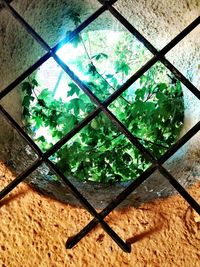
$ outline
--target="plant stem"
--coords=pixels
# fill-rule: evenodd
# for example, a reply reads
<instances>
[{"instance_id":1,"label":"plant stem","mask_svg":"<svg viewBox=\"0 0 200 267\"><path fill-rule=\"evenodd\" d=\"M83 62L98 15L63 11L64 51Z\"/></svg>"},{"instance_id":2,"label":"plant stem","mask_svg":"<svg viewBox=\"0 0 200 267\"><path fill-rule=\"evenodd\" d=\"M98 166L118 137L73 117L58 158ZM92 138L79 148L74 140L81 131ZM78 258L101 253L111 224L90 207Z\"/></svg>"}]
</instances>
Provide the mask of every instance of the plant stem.
<instances>
[{"instance_id":1,"label":"plant stem","mask_svg":"<svg viewBox=\"0 0 200 267\"><path fill-rule=\"evenodd\" d=\"M35 92L34 87L33 90L32 90L37 100L38 102L39 100L37 94Z\"/></svg>"},{"instance_id":2,"label":"plant stem","mask_svg":"<svg viewBox=\"0 0 200 267\"><path fill-rule=\"evenodd\" d=\"M108 84L110 88L112 88L115 92L115 88L101 75L98 71L93 63L92 59L91 58L91 57L88 52L85 44L81 34L79 34L79 36L83 45L84 49L89 60L92 65L95 69L97 74ZM119 97L121 98L130 105L133 103L130 102L122 96Z\"/></svg>"},{"instance_id":3,"label":"plant stem","mask_svg":"<svg viewBox=\"0 0 200 267\"><path fill-rule=\"evenodd\" d=\"M61 70L59 75L55 86L52 93L53 97L54 97L59 86L61 80L64 73L64 70Z\"/></svg>"},{"instance_id":4,"label":"plant stem","mask_svg":"<svg viewBox=\"0 0 200 267\"><path fill-rule=\"evenodd\" d=\"M169 149L169 147L153 142L139 137L134 136L137 140L144 141L144 142L149 143L158 147L165 148L165 149ZM102 144L99 146L93 148L85 152L91 152L100 148L106 145L104 144L106 143ZM111 140L108 141L111 142L116 139L120 136L124 134L121 133L111 139Z\"/></svg>"}]
</instances>

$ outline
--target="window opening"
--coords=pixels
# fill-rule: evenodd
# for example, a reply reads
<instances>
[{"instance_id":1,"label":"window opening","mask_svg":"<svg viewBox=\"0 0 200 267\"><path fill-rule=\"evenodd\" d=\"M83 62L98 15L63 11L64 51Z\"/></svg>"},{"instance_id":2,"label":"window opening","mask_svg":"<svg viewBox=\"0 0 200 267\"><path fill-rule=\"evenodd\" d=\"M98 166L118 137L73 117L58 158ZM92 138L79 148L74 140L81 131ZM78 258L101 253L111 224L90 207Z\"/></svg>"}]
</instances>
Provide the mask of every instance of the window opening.
<instances>
[{"instance_id":1,"label":"window opening","mask_svg":"<svg viewBox=\"0 0 200 267\"><path fill-rule=\"evenodd\" d=\"M0 8L6 7L8 10L16 19L29 33L48 53L37 61L33 66L28 69L0 93L0 100L4 97L46 61L52 56L63 69L73 80L80 89L87 94L90 98L98 107L93 111L82 121L75 126L73 130L68 133L49 149L45 152L38 147L2 106L0 106L0 112L6 119L20 134L38 154L38 158L36 161L0 192L0 200L4 197L23 181L44 162L50 167L52 171L62 179L65 185L69 187L74 195L91 214L94 218L91 222L76 235L68 239L65 247L71 248L76 244L99 223L103 228L122 249L127 252L131 251L130 246L123 241L109 226L103 219L114 209L132 192L141 184L157 169L195 210L200 214L200 206L193 198L179 183L162 165L162 164L198 132L200 128L199 122L194 126L182 137L173 145L158 159L135 137L131 133L110 110L107 106L111 105L121 96L126 97L123 94L134 82L148 71L156 63L160 60L174 75L176 79L182 82L194 95L200 99L200 94L197 88L178 71L164 56L169 51L195 28L200 24L200 16L196 19L160 51L158 51L112 6L117 0L111 1L99 1L103 6L85 21L62 42L65 42L73 38L83 29L93 21L100 15L108 9L116 19L122 23L133 35L140 39L143 43L155 56L152 58L135 73L121 86L104 101L102 103L92 92L79 78L72 73L66 64L55 54L60 45L59 44L52 48L46 43L16 11L16 10L9 5L9 1L4 1ZM56 152L68 141L76 134L100 114L102 111L128 139L131 143L137 147L141 154L147 157L151 163L151 166L141 173L140 177L134 181L109 204L105 209L98 213L77 189L49 158ZM33 79L27 83L33 82L32 86L37 86L37 82ZM32 91L29 89L29 97L32 97ZM28 88L24 88L25 93ZM175 78L170 75L173 80ZM31 101L30 98L27 103Z\"/></svg>"},{"instance_id":2,"label":"window opening","mask_svg":"<svg viewBox=\"0 0 200 267\"><path fill-rule=\"evenodd\" d=\"M184 108L181 84L161 63L157 63L131 86L109 106L110 110L124 123L132 134L148 149L158 158L175 142L178 137L183 121ZM106 183L124 182L136 179L149 165L142 154L120 133L108 118L101 114L96 118L60 150L54 154L53 159L55 163L64 174L75 177L82 181L92 181ZM30 77L22 86L23 94L23 112L26 124L35 142L40 146L42 150L46 151L95 108L88 97L69 78L54 60L50 59L40 67L34 78ZM129 78L131 72L137 71L143 62L147 61L150 57L148 50L135 38L127 32L121 31L101 30L81 33L57 51L57 55L64 61L79 78L87 84L100 99L106 99Z\"/></svg>"}]
</instances>

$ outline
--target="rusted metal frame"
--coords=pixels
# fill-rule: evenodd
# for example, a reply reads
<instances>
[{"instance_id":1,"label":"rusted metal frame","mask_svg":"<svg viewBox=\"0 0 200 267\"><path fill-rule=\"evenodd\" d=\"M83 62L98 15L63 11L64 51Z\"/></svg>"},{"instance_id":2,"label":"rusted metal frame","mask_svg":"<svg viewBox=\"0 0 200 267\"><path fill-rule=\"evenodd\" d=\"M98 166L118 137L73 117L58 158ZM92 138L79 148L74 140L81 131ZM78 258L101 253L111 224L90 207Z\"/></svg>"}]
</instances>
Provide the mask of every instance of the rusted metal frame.
<instances>
[{"instance_id":1,"label":"rusted metal frame","mask_svg":"<svg viewBox=\"0 0 200 267\"><path fill-rule=\"evenodd\" d=\"M106 114L110 116L107 116L111 118L109 119L116 121L114 122L118 124L118 127L121 127L122 132L126 133L127 135L127 131L125 127L123 127L122 123L121 126L119 120L118 122L114 115L103 107L104 111L105 113L106 111ZM90 93L92 92L89 93L90 99L91 97L93 101L97 103L98 101L98 99L94 97L96 96ZM140 151L141 149L144 154L144 149L144 148L145 147L141 146ZM148 155L148 151L145 152L146 154L147 155ZM57 58L55 57L57 56L53 55L55 59ZM80 81L79 84L80 86ZM138 143L140 144L139 141ZM57 59L56 61L58 61ZM73 78L72 76L71 78ZM130 132L129 135L130 136ZM130 139L130 137L128 138ZM176 38L177 40L177 37ZM69 72L68 73L69 75ZM86 93L86 90L85 91Z\"/></svg>"}]
</instances>

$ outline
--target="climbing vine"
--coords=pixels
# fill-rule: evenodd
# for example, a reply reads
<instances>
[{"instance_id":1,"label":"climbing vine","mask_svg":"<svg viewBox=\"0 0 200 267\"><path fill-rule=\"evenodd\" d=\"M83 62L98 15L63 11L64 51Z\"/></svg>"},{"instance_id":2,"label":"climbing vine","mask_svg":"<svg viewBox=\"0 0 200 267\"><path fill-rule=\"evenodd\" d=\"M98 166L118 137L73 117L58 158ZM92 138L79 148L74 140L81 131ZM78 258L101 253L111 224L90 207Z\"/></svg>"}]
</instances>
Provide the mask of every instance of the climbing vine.
<instances>
[{"instance_id":1,"label":"climbing vine","mask_svg":"<svg viewBox=\"0 0 200 267\"><path fill-rule=\"evenodd\" d=\"M178 137L183 120L183 99L181 85L165 68L161 63L157 63L108 107L115 115L146 148L158 158L173 144ZM148 167L149 163L144 157L102 112L95 118L59 150L51 158L65 175L76 177L83 181L88 180L106 183L120 182L134 179ZM107 33L99 31L99 33L85 32L80 34L70 42L75 50L81 48L85 52L66 63L70 66L76 66L75 74L77 70L83 74L85 78L84 82L100 100L104 100L123 84L140 66L147 57L148 51L126 32L120 32L120 38L116 44L106 50L106 37ZM66 87L61 89L66 91L66 99L55 97L56 90L51 90L42 87L36 77L31 76L22 84L23 98L23 115L26 129L42 150L46 151L87 116L96 107L91 101L75 83L68 78ZM79 23L79 16L74 14L74 24ZM42 134L36 134L43 128Z\"/></svg>"}]
</instances>

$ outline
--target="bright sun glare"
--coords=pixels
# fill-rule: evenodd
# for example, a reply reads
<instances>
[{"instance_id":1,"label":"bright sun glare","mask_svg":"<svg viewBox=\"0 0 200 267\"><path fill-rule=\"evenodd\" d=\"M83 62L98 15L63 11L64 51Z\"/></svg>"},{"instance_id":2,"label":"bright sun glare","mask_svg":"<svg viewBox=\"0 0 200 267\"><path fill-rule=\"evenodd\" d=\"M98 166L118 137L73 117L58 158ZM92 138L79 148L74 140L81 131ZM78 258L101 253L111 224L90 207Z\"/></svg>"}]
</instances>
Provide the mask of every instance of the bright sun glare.
<instances>
[{"instance_id":1,"label":"bright sun glare","mask_svg":"<svg viewBox=\"0 0 200 267\"><path fill-rule=\"evenodd\" d=\"M53 92L55 91L54 98L57 99L61 98L65 102L69 102L71 99L76 97L76 95L70 96L66 96L70 88L67 86L68 82L65 74L63 70L56 63L52 57L46 63L42 65L37 73L36 78L39 84L37 89L40 93L44 88L48 88L49 90ZM60 48L56 53L64 63L68 65L70 68L78 77L80 79L87 82L90 80L89 75L86 75L78 69L77 65L75 64L76 58L78 58L85 55L85 51L83 46L74 47L71 43L67 43ZM106 44L111 47L120 39L120 32L101 31L105 33L107 37ZM52 142L52 136L48 132L45 127L40 127L35 133L35 138L38 138L40 136L44 136L48 142ZM101 63L104 64L103 68L110 71L110 72L114 71L113 66L107 61ZM97 31L96 34L100 34Z\"/></svg>"},{"instance_id":2,"label":"bright sun glare","mask_svg":"<svg viewBox=\"0 0 200 267\"><path fill-rule=\"evenodd\" d=\"M40 67L36 77L39 82L39 86L42 89L47 88L52 92L56 86L56 91L54 96L56 100L60 98L64 101L68 101L67 93L69 89L66 85L66 75L64 75L64 71L57 65L53 59L50 59L44 64ZM68 65L70 68L76 75L80 80L88 82L90 76L85 74L79 70L76 63L76 59L85 55L85 51L83 46L81 45L74 47L71 43L67 43L60 48L56 53L64 63ZM108 46L112 47L116 43L117 43L120 38L120 32L108 31L104 30L104 35L105 33L107 37L106 42ZM110 73L114 72L113 65L112 67L108 60L104 62L102 62L103 68L110 71ZM95 33L99 35L98 31Z\"/></svg>"}]
</instances>

